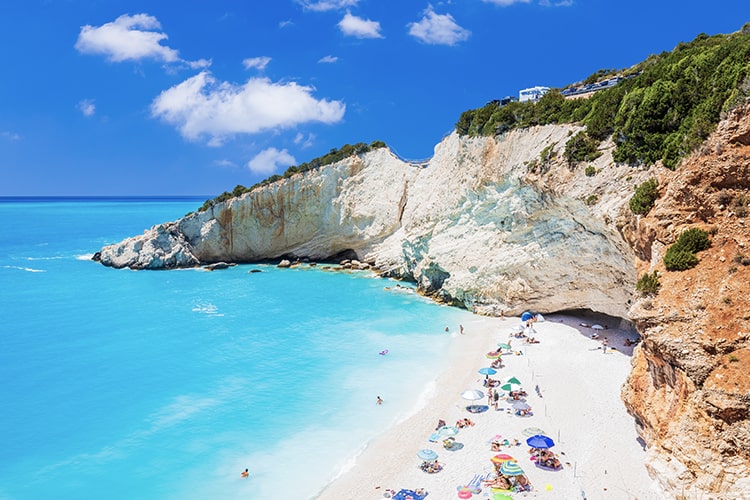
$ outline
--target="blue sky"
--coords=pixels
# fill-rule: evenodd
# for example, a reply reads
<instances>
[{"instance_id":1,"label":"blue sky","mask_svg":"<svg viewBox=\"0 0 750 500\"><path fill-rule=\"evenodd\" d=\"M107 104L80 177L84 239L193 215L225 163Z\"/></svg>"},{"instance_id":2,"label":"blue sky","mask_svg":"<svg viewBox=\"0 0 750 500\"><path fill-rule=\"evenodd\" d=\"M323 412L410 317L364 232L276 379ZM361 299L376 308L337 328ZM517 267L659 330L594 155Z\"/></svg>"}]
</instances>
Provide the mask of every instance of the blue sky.
<instances>
[{"instance_id":1,"label":"blue sky","mask_svg":"<svg viewBox=\"0 0 750 500\"><path fill-rule=\"evenodd\" d=\"M560 87L584 78L600 68L624 68L701 34L733 33L750 19L747 0L684 1L520 0L387 1L383 0L128 0L3 0L0 4L0 45L4 69L0 84L0 196L153 195L216 195L239 184L247 186L346 144L383 140L405 159L427 159L440 139L451 131L461 112L535 85Z\"/></svg>"}]
</instances>

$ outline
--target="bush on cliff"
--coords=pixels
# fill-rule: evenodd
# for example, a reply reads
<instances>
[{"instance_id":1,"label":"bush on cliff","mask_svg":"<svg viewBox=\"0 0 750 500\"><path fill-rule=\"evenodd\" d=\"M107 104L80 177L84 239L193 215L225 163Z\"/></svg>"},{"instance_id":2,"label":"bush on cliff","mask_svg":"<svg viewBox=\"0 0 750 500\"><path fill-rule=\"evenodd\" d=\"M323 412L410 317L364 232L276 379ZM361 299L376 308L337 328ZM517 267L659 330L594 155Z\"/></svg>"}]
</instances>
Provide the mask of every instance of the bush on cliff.
<instances>
[{"instance_id":1,"label":"bush on cliff","mask_svg":"<svg viewBox=\"0 0 750 500\"><path fill-rule=\"evenodd\" d=\"M616 74L627 77L615 86L595 93L590 98L565 99L555 90L550 91L537 102L514 102L502 107L494 100L492 106L464 112L456 125L459 135L490 135L503 133L507 130L545 124L579 122L586 126L588 135L599 142L612 135L616 146L613 155L615 161L632 165L650 165L661 160L665 166L674 169L682 159L705 140L724 113L741 103L750 95L750 33L744 30L727 35L698 35L692 42L679 44L674 50L651 56L639 64ZM612 74L612 70L601 70L585 80L593 82Z\"/></svg>"},{"instance_id":2,"label":"bush on cliff","mask_svg":"<svg viewBox=\"0 0 750 500\"><path fill-rule=\"evenodd\" d=\"M661 286L658 273L656 270L652 273L646 273L640 277L636 284L636 290L644 296L651 295L655 295L659 290Z\"/></svg>"},{"instance_id":3,"label":"bush on cliff","mask_svg":"<svg viewBox=\"0 0 750 500\"><path fill-rule=\"evenodd\" d=\"M653 178L646 181L640 185L636 186L634 195L629 202L629 207L634 214L645 215L650 211L659 195L658 188L658 182Z\"/></svg>"},{"instance_id":4,"label":"bush on cliff","mask_svg":"<svg viewBox=\"0 0 750 500\"><path fill-rule=\"evenodd\" d=\"M670 271L682 271L696 266L699 261L696 253L708 249L711 245L711 241L707 232L698 228L690 228L682 233L678 239L673 245L669 247L663 259L666 268Z\"/></svg>"}]
</instances>

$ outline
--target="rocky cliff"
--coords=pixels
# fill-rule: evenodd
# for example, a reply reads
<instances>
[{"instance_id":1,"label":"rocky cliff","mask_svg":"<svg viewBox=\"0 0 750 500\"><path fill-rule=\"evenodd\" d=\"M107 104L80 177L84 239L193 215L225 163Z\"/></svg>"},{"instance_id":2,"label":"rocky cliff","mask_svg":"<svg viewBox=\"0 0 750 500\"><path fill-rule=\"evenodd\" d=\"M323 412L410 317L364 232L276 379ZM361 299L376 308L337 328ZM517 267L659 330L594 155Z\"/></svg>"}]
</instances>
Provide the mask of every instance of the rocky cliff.
<instances>
[{"instance_id":1,"label":"rocky cliff","mask_svg":"<svg viewBox=\"0 0 750 500\"><path fill-rule=\"evenodd\" d=\"M640 298L631 309L630 314L642 336L642 345L635 353L632 373L623 391L623 397L631 413L636 417L640 434L648 445L650 471L671 498L750 499L750 228L750 106L734 110L697 153L689 158L674 172L660 177L662 195L648 216L637 221L631 233L639 260L638 265L641 272L656 270L660 273L661 289L656 296ZM666 272L662 260L666 249L686 228L701 227L711 235L712 247L698 254L700 261L695 268L680 272Z\"/></svg>"},{"instance_id":2,"label":"rocky cliff","mask_svg":"<svg viewBox=\"0 0 750 500\"><path fill-rule=\"evenodd\" d=\"M103 249L96 257L105 265L143 269L183 267L220 261L251 262L287 256L322 260L345 253L354 254L387 275L416 281L421 291L441 300L489 314L517 313L527 308L543 311L587 309L625 318L635 283L635 255L618 230L628 218L625 206L635 184L649 174L612 163L610 145L602 144L603 155L593 163L597 175L584 175L584 166L570 167L562 159L565 142L577 127L569 125L552 125L510 132L499 138L467 138L452 134L436 146L433 158L425 165L406 164L384 148L274 183L175 222L155 226L144 234Z\"/></svg>"},{"instance_id":3,"label":"rocky cliff","mask_svg":"<svg viewBox=\"0 0 750 500\"><path fill-rule=\"evenodd\" d=\"M750 109L749 105L733 112L702 147L674 172L657 167L645 170L614 164L608 143L586 176L583 166L571 167L561 160L565 142L577 127L563 124L513 131L498 138L468 138L451 135L440 143L428 165L410 165L381 149L269 185L174 222L158 225L141 235L102 249L96 258L108 266L147 269L193 266L220 261L251 262L288 256L321 260L347 253L372 264L384 274L414 280L425 294L487 314L516 313L527 308L543 311L587 309L634 320L643 339L633 358L633 370L622 395L648 448L648 468L670 498L750 499L750 320L750 183ZM699 265L684 272L667 272L662 262L663 254L684 229L701 227L711 234L712 247L699 253ZM648 215L637 219L626 207L634 187L652 176L659 179L661 197ZM634 297L635 277L658 270L662 287L656 295Z\"/></svg>"}]
</instances>

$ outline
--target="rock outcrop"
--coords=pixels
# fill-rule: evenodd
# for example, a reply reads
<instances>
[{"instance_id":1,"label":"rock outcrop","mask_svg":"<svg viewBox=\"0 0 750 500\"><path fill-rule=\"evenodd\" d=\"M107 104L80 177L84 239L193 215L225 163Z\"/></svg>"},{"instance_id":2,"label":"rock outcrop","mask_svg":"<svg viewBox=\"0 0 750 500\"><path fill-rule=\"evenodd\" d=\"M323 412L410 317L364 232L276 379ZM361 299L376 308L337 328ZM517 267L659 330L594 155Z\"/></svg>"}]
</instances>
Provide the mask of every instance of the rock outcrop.
<instances>
[{"instance_id":1,"label":"rock outcrop","mask_svg":"<svg viewBox=\"0 0 750 500\"><path fill-rule=\"evenodd\" d=\"M735 110L698 152L686 160L675 172L660 178L662 196L648 216L638 221L633 234L641 272L657 270L660 275L661 289L656 296L638 299L629 313L642 336L642 346L634 353L632 373L623 391L623 398L630 412L636 417L640 434L647 444L650 470L670 498L750 499L750 227L750 106ZM684 230L693 227L703 228L711 235L712 247L697 254L701 262L694 268L680 272L666 272L662 260L666 249Z\"/></svg>"},{"instance_id":2,"label":"rock outcrop","mask_svg":"<svg viewBox=\"0 0 750 500\"><path fill-rule=\"evenodd\" d=\"M610 145L602 145L603 154L593 165L600 173L587 177L582 166L571 168L561 158L566 140L578 127L567 125L552 125L510 132L497 139L448 136L435 149L435 154L426 166L406 164L384 148L265 186L172 223L155 226L144 234L103 249L96 257L106 266L154 269L187 266L221 261L250 262L286 257L324 260L346 253L387 275L416 281L421 291L441 300L489 314L517 313L529 307L543 312L567 309L588 309L625 318L635 283L634 254L617 229L629 219L624 208L635 184L648 173L612 163Z\"/></svg>"}]
</instances>

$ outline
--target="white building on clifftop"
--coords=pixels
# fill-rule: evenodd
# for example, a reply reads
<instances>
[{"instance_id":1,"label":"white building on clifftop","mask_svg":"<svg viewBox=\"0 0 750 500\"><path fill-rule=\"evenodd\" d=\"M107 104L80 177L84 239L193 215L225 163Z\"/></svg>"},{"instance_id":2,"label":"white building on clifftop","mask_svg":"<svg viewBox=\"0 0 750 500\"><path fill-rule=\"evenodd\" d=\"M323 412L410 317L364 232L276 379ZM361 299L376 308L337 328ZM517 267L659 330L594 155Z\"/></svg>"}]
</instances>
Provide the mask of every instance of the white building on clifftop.
<instances>
[{"instance_id":1,"label":"white building on clifftop","mask_svg":"<svg viewBox=\"0 0 750 500\"><path fill-rule=\"evenodd\" d=\"M550 89L549 87L539 86L534 87L520 90L519 93L519 102L530 101L536 101L540 99L543 95L547 93Z\"/></svg>"}]
</instances>

